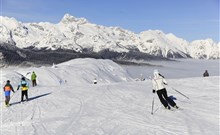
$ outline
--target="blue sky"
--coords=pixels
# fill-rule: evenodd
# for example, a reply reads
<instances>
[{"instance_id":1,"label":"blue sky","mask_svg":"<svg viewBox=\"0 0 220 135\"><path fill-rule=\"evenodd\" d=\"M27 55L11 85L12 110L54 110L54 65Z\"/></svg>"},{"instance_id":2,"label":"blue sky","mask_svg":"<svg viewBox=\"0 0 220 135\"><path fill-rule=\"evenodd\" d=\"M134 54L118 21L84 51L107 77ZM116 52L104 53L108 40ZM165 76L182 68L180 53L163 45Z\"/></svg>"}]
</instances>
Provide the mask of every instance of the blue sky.
<instances>
[{"instance_id":1,"label":"blue sky","mask_svg":"<svg viewBox=\"0 0 220 135\"><path fill-rule=\"evenodd\" d=\"M20 21L25 22L45 22L58 23L66 13L68 13L76 17L81 17L86 18L89 22L101 25L108 26L118 26L136 33L150 29L155 30L161 30L165 33L172 33L178 37L182 38L188 41L194 41L192 40L211 38L216 42L219 42L219 0L1 0L1 15L4 16L13 17Z\"/></svg>"}]
</instances>

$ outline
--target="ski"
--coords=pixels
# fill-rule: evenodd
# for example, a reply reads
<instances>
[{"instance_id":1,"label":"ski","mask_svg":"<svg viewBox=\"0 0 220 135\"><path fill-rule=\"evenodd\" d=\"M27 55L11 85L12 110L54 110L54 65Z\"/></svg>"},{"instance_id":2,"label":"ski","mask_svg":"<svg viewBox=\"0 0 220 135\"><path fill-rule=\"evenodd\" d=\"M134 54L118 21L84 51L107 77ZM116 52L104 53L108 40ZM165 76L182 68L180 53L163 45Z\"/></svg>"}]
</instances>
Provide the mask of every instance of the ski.
<instances>
[{"instance_id":1,"label":"ski","mask_svg":"<svg viewBox=\"0 0 220 135\"><path fill-rule=\"evenodd\" d=\"M169 110L174 111L182 111L184 109L180 108L176 109L178 108L172 108Z\"/></svg>"}]
</instances>

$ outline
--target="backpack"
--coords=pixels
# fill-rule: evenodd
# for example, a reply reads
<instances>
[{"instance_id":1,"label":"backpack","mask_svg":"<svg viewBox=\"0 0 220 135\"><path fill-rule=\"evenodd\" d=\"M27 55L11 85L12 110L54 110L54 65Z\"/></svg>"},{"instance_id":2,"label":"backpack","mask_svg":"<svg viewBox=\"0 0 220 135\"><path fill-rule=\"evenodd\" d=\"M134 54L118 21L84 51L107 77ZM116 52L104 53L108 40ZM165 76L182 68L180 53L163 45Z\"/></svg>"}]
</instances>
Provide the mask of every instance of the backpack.
<instances>
[{"instance_id":1,"label":"backpack","mask_svg":"<svg viewBox=\"0 0 220 135\"><path fill-rule=\"evenodd\" d=\"M10 85L5 85L4 90L5 91L10 91L11 90L11 86Z\"/></svg>"},{"instance_id":2,"label":"backpack","mask_svg":"<svg viewBox=\"0 0 220 135\"><path fill-rule=\"evenodd\" d=\"M21 84L22 87L26 87L27 85L28 84L24 81L22 81Z\"/></svg>"}]
</instances>

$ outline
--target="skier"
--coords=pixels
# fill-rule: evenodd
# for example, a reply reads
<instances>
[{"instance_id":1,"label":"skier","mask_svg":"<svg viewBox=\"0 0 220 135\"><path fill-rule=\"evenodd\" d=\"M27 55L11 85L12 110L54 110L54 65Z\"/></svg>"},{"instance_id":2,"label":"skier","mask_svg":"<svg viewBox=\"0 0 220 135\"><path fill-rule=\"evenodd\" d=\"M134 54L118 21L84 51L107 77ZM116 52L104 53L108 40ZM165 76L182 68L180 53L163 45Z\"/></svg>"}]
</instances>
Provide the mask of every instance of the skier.
<instances>
[{"instance_id":1,"label":"skier","mask_svg":"<svg viewBox=\"0 0 220 135\"><path fill-rule=\"evenodd\" d=\"M22 102L25 100L23 99L25 95L26 98L26 101L28 101L28 91L29 85L27 81L26 82L25 77L23 77L21 78L21 82L18 86L17 89L18 91L21 86L21 102Z\"/></svg>"},{"instance_id":2,"label":"skier","mask_svg":"<svg viewBox=\"0 0 220 135\"><path fill-rule=\"evenodd\" d=\"M7 107L11 105L9 103L10 99L10 92L12 91L14 94L15 92L11 84L10 85L10 80L7 80L7 81L4 87L5 97L5 106Z\"/></svg>"},{"instance_id":3,"label":"skier","mask_svg":"<svg viewBox=\"0 0 220 135\"><path fill-rule=\"evenodd\" d=\"M177 109L179 108L174 101L167 96L167 92L165 86L163 85L167 85L167 83L164 77L161 75L160 74L158 70L154 70L154 78L152 79L153 89L153 93L157 92L157 94L161 102L164 106L165 108L170 110L171 109L169 105L170 105L175 108Z\"/></svg>"},{"instance_id":4,"label":"skier","mask_svg":"<svg viewBox=\"0 0 220 135\"><path fill-rule=\"evenodd\" d=\"M97 84L97 80L98 79L94 78L93 83L96 84Z\"/></svg>"},{"instance_id":5,"label":"skier","mask_svg":"<svg viewBox=\"0 0 220 135\"><path fill-rule=\"evenodd\" d=\"M31 77L32 82L32 86L35 87L37 85L36 80L37 76L33 70Z\"/></svg>"},{"instance_id":6,"label":"skier","mask_svg":"<svg viewBox=\"0 0 220 135\"><path fill-rule=\"evenodd\" d=\"M60 85L61 85L63 81L62 80L61 78L59 81Z\"/></svg>"},{"instance_id":7,"label":"skier","mask_svg":"<svg viewBox=\"0 0 220 135\"><path fill-rule=\"evenodd\" d=\"M208 71L206 69L204 73L203 72L203 77L208 77L209 75Z\"/></svg>"},{"instance_id":8,"label":"skier","mask_svg":"<svg viewBox=\"0 0 220 135\"><path fill-rule=\"evenodd\" d=\"M142 76L144 75L142 73L140 76L140 81L144 81L146 79Z\"/></svg>"}]
</instances>

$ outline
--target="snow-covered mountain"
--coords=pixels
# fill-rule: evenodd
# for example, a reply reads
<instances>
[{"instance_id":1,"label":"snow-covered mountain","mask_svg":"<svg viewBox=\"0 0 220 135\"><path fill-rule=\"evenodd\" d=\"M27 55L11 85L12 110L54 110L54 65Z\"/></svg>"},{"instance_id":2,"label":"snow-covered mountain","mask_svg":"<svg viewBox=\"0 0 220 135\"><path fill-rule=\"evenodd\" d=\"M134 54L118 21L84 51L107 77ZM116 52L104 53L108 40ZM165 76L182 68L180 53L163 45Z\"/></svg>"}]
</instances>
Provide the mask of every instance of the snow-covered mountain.
<instances>
[{"instance_id":1,"label":"snow-covered mountain","mask_svg":"<svg viewBox=\"0 0 220 135\"><path fill-rule=\"evenodd\" d=\"M1 38L0 43L8 43L16 46L20 48L32 47L39 48L46 48L54 50L58 49L58 48L74 50L81 53L84 49L95 52L99 52L107 49L113 52L126 53L134 51L137 52L146 53L155 56L161 56L167 58L182 58L190 57L194 58L215 59L219 59L219 43L214 43L212 39L194 41L190 43L183 39L179 38L172 34L166 34L159 30L150 30L142 32L139 34L117 27L107 27L90 23L84 18L76 18L66 13L59 23L55 24L50 23L46 22L34 23L24 23L20 22L13 18L11 18L0 16L0 30Z\"/></svg>"},{"instance_id":2,"label":"snow-covered mountain","mask_svg":"<svg viewBox=\"0 0 220 135\"><path fill-rule=\"evenodd\" d=\"M212 39L208 39L206 40L197 40L192 42L189 47L190 53L189 51L191 57L196 58L210 58L212 59L219 58L219 53L220 49L219 51L220 42L217 46L216 43L214 43Z\"/></svg>"}]
</instances>

